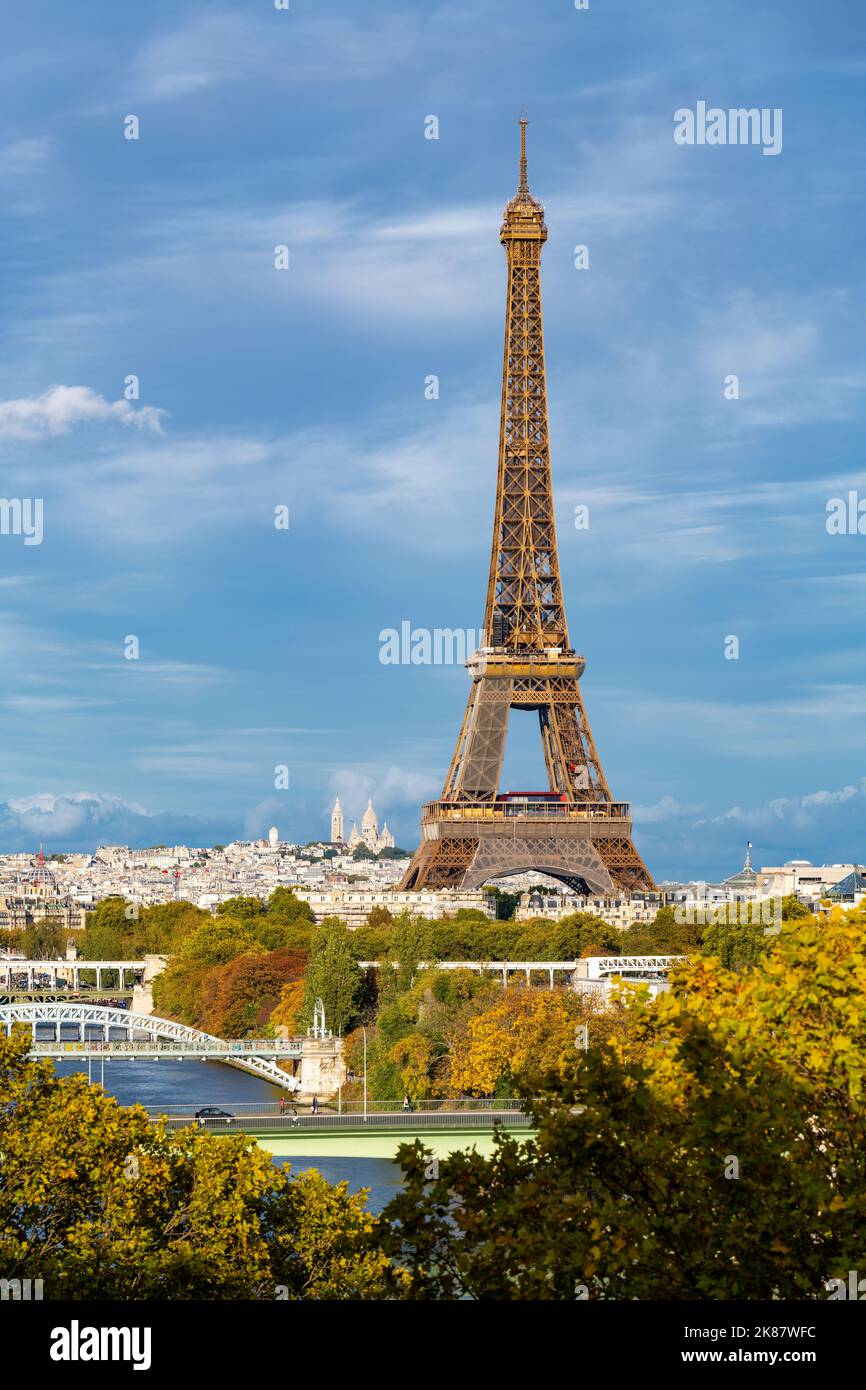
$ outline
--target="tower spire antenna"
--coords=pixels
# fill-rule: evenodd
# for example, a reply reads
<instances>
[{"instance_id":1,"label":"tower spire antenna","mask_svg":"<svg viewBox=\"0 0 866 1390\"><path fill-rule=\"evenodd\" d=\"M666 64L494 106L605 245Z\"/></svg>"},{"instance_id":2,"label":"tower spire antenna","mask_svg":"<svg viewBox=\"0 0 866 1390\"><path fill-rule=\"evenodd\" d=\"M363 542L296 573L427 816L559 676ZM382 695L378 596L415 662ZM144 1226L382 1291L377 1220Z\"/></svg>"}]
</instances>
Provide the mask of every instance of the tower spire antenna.
<instances>
[{"instance_id":1,"label":"tower spire antenna","mask_svg":"<svg viewBox=\"0 0 866 1390\"><path fill-rule=\"evenodd\" d=\"M529 189L527 173L526 140L526 131L527 121L525 104L521 104L521 114L520 118L521 136L520 174L519 193L528 193Z\"/></svg>"}]
</instances>

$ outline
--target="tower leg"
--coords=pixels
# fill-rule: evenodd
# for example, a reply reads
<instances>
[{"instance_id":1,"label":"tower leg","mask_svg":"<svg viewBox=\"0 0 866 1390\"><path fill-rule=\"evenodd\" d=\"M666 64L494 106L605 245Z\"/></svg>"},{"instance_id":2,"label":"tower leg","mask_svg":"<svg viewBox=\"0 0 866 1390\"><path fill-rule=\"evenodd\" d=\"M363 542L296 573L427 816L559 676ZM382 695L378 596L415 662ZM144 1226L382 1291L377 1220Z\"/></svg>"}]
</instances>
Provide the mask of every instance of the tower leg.
<instances>
[{"instance_id":1,"label":"tower leg","mask_svg":"<svg viewBox=\"0 0 866 1390\"><path fill-rule=\"evenodd\" d=\"M552 700L548 708L539 711L542 725L542 739L551 786L569 794L576 799L612 799L592 735L579 690L575 684L573 694L576 698L574 704L557 703ZM559 779L564 779L564 783L560 788Z\"/></svg>"},{"instance_id":2,"label":"tower leg","mask_svg":"<svg viewBox=\"0 0 866 1390\"><path fill-rule=\"evenodd\" d=\"M503 763L514 682L510 680L482 680L472 685L458 745L443 792L443 799L457 798L475 801L495 800Z\"/></svg>"}]
</instances>

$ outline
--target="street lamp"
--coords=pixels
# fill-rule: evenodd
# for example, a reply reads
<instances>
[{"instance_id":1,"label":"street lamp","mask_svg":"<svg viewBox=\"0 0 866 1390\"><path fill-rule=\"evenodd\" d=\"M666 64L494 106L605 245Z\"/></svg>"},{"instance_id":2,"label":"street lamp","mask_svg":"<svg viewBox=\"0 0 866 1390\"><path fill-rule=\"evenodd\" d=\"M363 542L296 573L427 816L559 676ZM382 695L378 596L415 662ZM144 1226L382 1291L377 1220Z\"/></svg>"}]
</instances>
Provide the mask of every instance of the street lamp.
<instances>
[{"instance_id":1,"label":"street lamp","mask_svg":"<svg viewBox=\"0 0 866 1390\"><path fill-rule=\"evenodd\" d=\"M363 1116L365 1123L367 1119L367 1040L366 1027L362 1027L363 1039L363 1101L364 1109Z\"/></svg>"}]
</instances>

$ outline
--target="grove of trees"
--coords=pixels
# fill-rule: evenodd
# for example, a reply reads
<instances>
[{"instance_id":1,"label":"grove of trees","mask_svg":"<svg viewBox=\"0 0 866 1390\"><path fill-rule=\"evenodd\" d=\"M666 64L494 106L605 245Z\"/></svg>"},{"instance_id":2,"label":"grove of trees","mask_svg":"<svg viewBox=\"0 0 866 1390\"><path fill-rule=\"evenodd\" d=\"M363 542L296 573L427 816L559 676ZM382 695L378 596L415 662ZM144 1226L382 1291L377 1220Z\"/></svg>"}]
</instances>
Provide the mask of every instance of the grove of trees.
<instances>
[{"instance_id":1,"label":"grove of trees","mask_svg":"<svg viewBox=\"0 0 866 1390\"><path fill-rule=\"evenodd\" d=\"M333 961L340 986L332 1004L369 1017L371 1079L418 1094L439 1080L480 1094L505 1085L523 1095L537 1126L528 1138L497 1136L492 1156L458 1151L432 1165L421 1144L402 1147L403 1189L376 1218L364 1200L314 1173L294 1177L242 1135L166 1130L137 1107L123 1108L80 1074L57 1078L49 1062L30 1060L26 1033L0 1040L0 1261L5 1278L42 1278L47 1299L545 1299L811 1300L828 1298L828 1284L866 1266L866 946L866 911L790 918L751 961L730 969L717 955L695 953L658 998L626 987L615 1007L593 1015L584 999L562 990L508 989L470 971L388 970L375 997L353 974L344 926L322 923L310 946L311 971ZM262 972L250 989L270 1001L280 980L269 957L283 952L297 972L297 954L290 946L259 946L254 935L263 912L249 915L254 945L230 961L197 962L203 971ZM575 1046L575 1026L590 1022L589 1051ZM223 952L210 936L197 947L211 959ZM236 1004L215 985L214 1009Z\"/></svg>"}]
</instances>

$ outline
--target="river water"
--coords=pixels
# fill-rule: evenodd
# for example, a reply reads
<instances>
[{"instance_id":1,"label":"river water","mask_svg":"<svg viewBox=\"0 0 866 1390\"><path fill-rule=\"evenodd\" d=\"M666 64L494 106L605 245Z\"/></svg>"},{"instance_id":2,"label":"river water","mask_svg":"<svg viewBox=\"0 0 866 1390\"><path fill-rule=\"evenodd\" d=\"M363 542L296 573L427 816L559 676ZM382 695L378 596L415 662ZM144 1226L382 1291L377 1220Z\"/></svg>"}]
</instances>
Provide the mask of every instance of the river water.
<instances>
[{"instance_id":1,"label":"river water","mask_svg":"<svg viewBox=\"0 0 866 1390\"><path fill-rule=\"evenodd\" d=\"M175 1105L214 1106L228 1110L243 1103L278 1102L283 1092L267 1082L220 1063L166 1059L158 1061L125 1060L90 1061L90 1080L101 1085L123 1105L139 1103L155 1113L163 1109L169 1114ZM301 1159L290 1160L276 1156L274 1162L283 1165L291 1162L293 1171L316 1169L330 1182L346 1181L352 1192L368 1188L370 1209L379 1212L401 1187L401 1170L386 1158L305 1156ZM57 1075L66 1075L75 1071L88 1072L87 1060L80 1062L54 1062Z\"/></svg>"}]
</instances>

